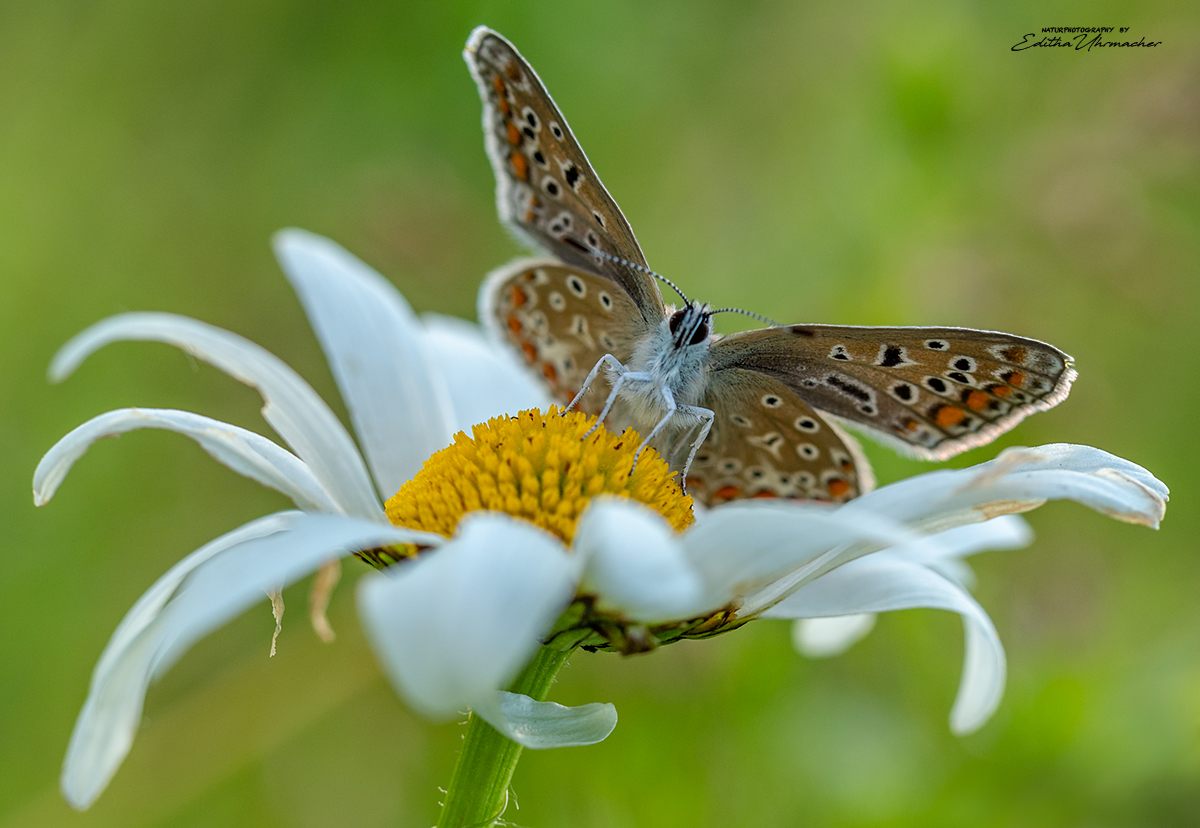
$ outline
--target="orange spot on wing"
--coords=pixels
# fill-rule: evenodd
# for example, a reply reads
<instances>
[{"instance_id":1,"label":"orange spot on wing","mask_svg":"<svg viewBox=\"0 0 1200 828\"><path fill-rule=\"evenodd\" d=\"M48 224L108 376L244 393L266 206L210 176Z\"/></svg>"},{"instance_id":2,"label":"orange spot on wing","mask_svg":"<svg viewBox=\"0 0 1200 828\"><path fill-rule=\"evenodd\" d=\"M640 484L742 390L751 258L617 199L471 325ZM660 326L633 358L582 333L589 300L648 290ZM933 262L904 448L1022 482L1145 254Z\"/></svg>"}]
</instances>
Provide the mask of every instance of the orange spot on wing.
<instances>
[{"instance_id":1,"label":"orange spot on wing","mask_svg":"<svg viewBox=\"0 0 1200 828\"><path fill-rule=\"evenodd\" d=\"M1018 388L1024 386L1026 379L1026 375L1020 371L1014 370L1006 373L1001 376L1002 379L1009 384Z\"/></svg>"},{"instance_id":2,"label":"orange spot on wing","mask_svg":"<svg viewBox=\"0 0 1200 828\"><path fill-rule=\"evenodd\" d=\"M771 498L777 498L779 497L778 493L768 489L764 489L754 493L751 497L756 499Z\"/></svg>"},{"instance_id":3,"label":"orange spot on wing","mask_svg":"<svg viewBox=\"0 0 1200 828\"><path fill-rule=\"evenodd\" d=\"M492 80L494 88L497 94L497 105L502 114L506 117L510 114L510 105L505 94L506 88L504 81L499 75L493 75Z\"/></svg>"},{"instance_id":4,"label":"orange spot on wing","mask_svg":"<svg viewBox=\"0 0 1200 828\"><path fill-rule=\"evenodd\" d=\"M992 386L989 390L991 393L1000 398L1004 398L1012 394L1012 389L1003 385Z\"/></svg>"},{"instance_id":5,"label":"orange spot on wing","mask_svg":"<svg viewBox=\"0 0 1200 828\"><path fill-rule=\"evenodd\" d=\"M974 390L968 396L966 402L967 406L972 410L978 412L986 408L990 401L988 394L979 390Z\"/></svg>"},{"instance_id":6,"label":"orange spot on wing","mask_svg":"<svg viewBox=\"0 0 1200 828\"><path fill-rule=\"evenodd\" d=\"M517 286L513 286L511 291L510 298L511 302L514 307L520 307L526 304L528 300L528 298L524 290Z\"/></svg>"},{"instance_id":7,"label":"orange spot on wing","mask_svg":"<svg viewBox=\"0 0 1200 828\"><path fill-rule=\"evenodd\" d=\"M904 429L911 432L915 431L919 428L919 424L917 420L910 418L906 418L902 424Z\"/></svg>"},{"instance_id":8,"label":"orange spot on wing","mask_svg":"<svg viewBox=\"0 0 1200 828\"><path fill-rule=\"evenodd\" d=\"M554 383L557 379L557 371L552 363L546 362L542 364L542 373L549 382Z\"/></svg>"},{"instance_id":9,"label":"orange spot on wing","mask_svg":"<svg viewBox=\"0 0 1200 828\"><path fill-rule=\"evenodd\" d=\"M526 211L524 219L525 223L533 223L535 216L535 210L540 207L540 201L536 195L530 196L528 208Z\"/></svg>"},{"instance_id":10,"label":"orange spot on wing","mask_svg":"<svg viewBox=\"0 0 1200 828\"><path fill-rule=\"evenodd\" d=\"M953 406L943 405L938 408L934 415L935 422L940 428L945 428L959 424L965 419L966 414L963 410Z\"/></svg>"},{"instance_id":11,"label":"orange spot on wing","mask_svg":"<svg viewBox=\"0 0 1200 828\"><path fill-rule=\"evenodd\" d=\"M837 498L844 496L850 491L850 484L844 480L835 478L829 481L828 486L828 491L832 497Z\"/></svg>"},{"instance_id":12,"label":"orange spot on wing","mask_svg":"<svg viewBox=\"0 0 1200 828\"><path fill-rule=\"evenodd\" d=\"M723 500L731 500L740 496L742 491L739 487L731 485L727 485L720 488L713 493L713 498Z\"/></svg>"},{"instance_id":13,"label":"orange spot on wing","mask_svg":"<svg viewBox=\"0 0 1200 828\"><path fill-rule=\"evenodd\" d=\"M702 491L704 488L704 482L701 478L693 477L686 478L686 486L689 491L693 490Z\"/></svg>"},{"instance_id":14,"label":"orange spot on wing","mask_svg":"<svg viewBox=\"0 0 1200 828\"><path fill-rule=\"evenodd\" d=\"M514 168L515 173L520 180L527 181L529 171L528 166L528 162L525 157L520 153L515 151L510 154L510 160Z\"/></svg>"},{"instance_id":15,"label":"orange spot on wing","mask_svg":"<svg viewBox=\"0 0 1200 828\"><path fill-rule=\"evenodd\" d=\"M847 460L841 463L841 467L843 471L848 474L854 471L854 465L851 461Z\"/></svg>"},{"instance_id":16,"label":"orange spot on wing","mask_svg":"<svg viewBox=\"0 0 1200 828\"><path fill-rule=\"evenodd\" d=\"M520 145L522 139L522 135L518 127L511 121L507 121L507 138L509 143L514 147Z\"/></svg>"},{"instance_id":17,"label":"orange spot on wing","mask_svg":"<svg viewBox=\"0 0 1200 828\"><path fill-rule=\"evenodd\" d=\"M528 342L521 343L521 347L526 359L527 363L533 363L537 356L537 350L535 346Z\"/></svg>"},{"instance_id":18,"label":"orange spot on wing","mask_svg":"<svg viewBox=\"0 0 1200 828\"><path fill-rule=\"evenodd\" d=\"M514 314L509 314L506 319L506 324L510 331L515 337L519 337L522 332L524 327L520 319Z\"/></svg>"}]
</instances>

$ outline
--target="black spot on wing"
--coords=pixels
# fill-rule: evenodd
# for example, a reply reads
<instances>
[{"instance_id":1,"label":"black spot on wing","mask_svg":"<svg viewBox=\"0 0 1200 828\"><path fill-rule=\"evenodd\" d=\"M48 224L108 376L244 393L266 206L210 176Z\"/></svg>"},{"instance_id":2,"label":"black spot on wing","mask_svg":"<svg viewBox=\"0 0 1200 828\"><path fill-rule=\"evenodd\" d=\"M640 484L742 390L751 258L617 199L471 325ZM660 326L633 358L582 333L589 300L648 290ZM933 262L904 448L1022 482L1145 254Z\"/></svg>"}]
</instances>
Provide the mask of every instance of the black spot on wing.
<instances>
[{"instance_id":1,"label":"black spot on wing","mask_svg":"<svg viewBox=\"0 0 1200 828\"><path fill-rule=\"evenodd\" d=\"M834 374L826 376L825 383L863 402L869 402L871 398L869 393L856 385L846 382L841 376Z\"/></svg>"}]
</instances>

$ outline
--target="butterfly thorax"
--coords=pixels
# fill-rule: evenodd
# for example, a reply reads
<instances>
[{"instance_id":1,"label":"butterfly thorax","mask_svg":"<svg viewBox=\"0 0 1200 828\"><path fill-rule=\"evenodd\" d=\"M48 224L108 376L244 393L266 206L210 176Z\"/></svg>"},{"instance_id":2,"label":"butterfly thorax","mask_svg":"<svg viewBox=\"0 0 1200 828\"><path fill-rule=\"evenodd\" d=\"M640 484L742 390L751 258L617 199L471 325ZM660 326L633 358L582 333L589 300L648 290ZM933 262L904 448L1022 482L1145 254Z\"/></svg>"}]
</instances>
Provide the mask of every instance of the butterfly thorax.
<instances>
[{"instance_id":1,"label":"butterfly thorax","mask_svg":"<svg viewBox=\"0 0 1200 828\"><path fill-rule=\"evenodd\" d=\"M710 345L710 307L704 304L690 303L678 310L667 307L668 314L659 324L636 342L626 367L631 371L649 375L651 382L626 383L621 395L628 406L647 414L666 410L662 389L667 387L678 405L695 405L703 394L706 378L707 353Z\"/></svg>"}]
</instances>

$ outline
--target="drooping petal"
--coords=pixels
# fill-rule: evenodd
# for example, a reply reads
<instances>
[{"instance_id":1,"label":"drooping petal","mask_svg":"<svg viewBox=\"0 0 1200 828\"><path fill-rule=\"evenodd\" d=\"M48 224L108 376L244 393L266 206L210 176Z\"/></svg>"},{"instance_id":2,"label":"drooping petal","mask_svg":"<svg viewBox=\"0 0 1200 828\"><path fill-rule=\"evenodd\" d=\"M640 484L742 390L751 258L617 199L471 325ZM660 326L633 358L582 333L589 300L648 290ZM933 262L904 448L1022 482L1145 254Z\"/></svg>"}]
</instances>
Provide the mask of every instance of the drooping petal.
<instances>
[{"instance_id":1,"label":"drooping petal","mask_svg":"<svg viewBox=\"0 0 1200 828\"><path fill-rule=\"evenodd\" d=\"M917 533L886 517L863 515L846 516L839 510L816 505L751 502L730 503L706 513L682 538L688 559L701 574L717 606L737 596L748 596L739 614L751 615L774 603L851 544L867 543L885 547L916 539Z\"/></svg>"},{"instance_id":2,"label":"drooping petal","mask_svg":"<svg viewBox=\"0 0 1200 828\"><path fill-rule=\"evenodd\" d=\"M115 630L94 669L87 698L74 727L64 761L60 783L62 793L70 805L79 810L89 807L104 789L129 751L139 722L157 641L148 631L160 617L163 608L183 580L196 568L214 556L247 541L279 532L283 526L283 515L272 515L247 524L194 551L161 577L133 606Z\"/></svg>"},{"instance_id":3,"label":"drooping petal","mask_svg":"<svg viewBox=\"0 0 1200 828\"><path fill-rule=\"evenodd\" d=\"M947 578L969 588L975 575L962 558L982 551L1019 548L1029 544L1033 537L1032 531L1023 519L1014 515L1006 515L982 523L963 526L874 553L875 556L890 557L927 566ZM840 654L867 635L874 626L874 613L862 613L852 615L798 619L795 623L792 637L798 651L809 657L828 657Z\"/></svg>"},{"instance_id":4,"label":"drooping petal","mask_svg":"<svg viewBox=\"0 0 1200 828\"><path fill-rule=\"evenodd\" d=\"M422 315L430 355L446 381L454 413L454 431L471 432L471 427L499 415L533 408L544 410L553 402L544 387L533 379L527 370L510 356L507 350L496 347L475 325L457 318L428 313Z\"/></svg>"},{"instance_id":5,"label":"drooping petal","mask_svg":"<svg viewBox=\"0 0 1200 828\"><path fill-rule=\"evenodd\" d=\"M384 515L356 446L338 419L314 391L297 373L268 351L240 336L186 317L162 313L127 313L105 319L76 335L57 352L50 367L50 380L57 382L69 375L87 356L109 343L128 340L155 341L171 344L211 364L240 381L257 389L264 399L263 416L311 470L337 504L347 513L383 521Z\"/></svg>"},{"instance_id":6,"label":"drooping petal","mask_svg":"<svg viewBox=\"0 0 1200 828\"><path fill-rule=\"evenodd\" d=\"M93 673L88 698L77 720L65 758L61 783L64 795L75 808L86 808L104 789L131 746L148 684L198 639L265 597L268 592L297 580L331 559L356 550L382 545L409 542L435 545L445 539L356 518L286 512L255 520L201 547L172 568L140 598L115 630Z\"/></svg>"},{"instance_id":7,"label":"drooping petal","mask_svg":"<svg viewBox=\"0 0 1200 828\"><path fill-rule=\"evenodd\" d=\"M144 428L164 429L190 437L215 459L237 472L290 497L299 508L308 511L335 512L337 508L326 491L303 461L265 437L233 425L189 412L173 410L128 408L106 412L77 427L57 442L44 456L35 471L33 484L35 505L43 505L50 500L72 466L97 440Z\"/></svg>"},{"instance_id":8,"label":"drooping petal","mask_svg":"<svg viewBox=\"0 0 1200 828\"><path fill-rule=\"evenodd\" d=\"M433 555L425 556L359 582L360 612L368 637L397 690L419 711L431 718L449 718L468 707L487 707L493 703L496 691L509 685L539 647L539 641L573 597L579 566L556 538L526 522L486 511L462 520L456 535Z\"/></svg>"},{"instance_id":9,"label":"drooping petal","mask_svg":"<svg viewBox=\"0 0 1200 828\"><path fill-rule=\"evenodd\" d=\"M1016 515L1003 515L981 523L964 525L922 538L917 541L884 550L876 554L898 557L928 566L969 588L974 584L974 574L963 558L985 551L997 551L1021 548L1029 545L1033 540L1033 531L1024 519Z\"/></svg>"},{"instance_id":10,"label":"drooping petal","mask_svg":"<svg viewBox=\"0 0 1200 828\"><path fill-rule=\"evenodd\" d=\"M722 598L710 595L698 570L690 563L674 530L660 514L637 502L622 498L598 498L589 505L578 522L573 543L574 550L585 562L580 591L596 595L596 607L603 611L619 611L632 621L654 622L691 617L721 605Z\"/></svg>"},{"instance_id":11,"label":"drooping petal","mask_svg":"<svg viewBox=\"0 0 1200 828\"><path fill-rule=\"evenodd\" d=\"M1009 448L990 462L962 470L944 470L916 476L881 488L842 507L842 512L887 516L932 532L1001 515L1028 511L1049 500L1070 499L1122 521L1157 527L1164 513L1169 490L1142 467L1096 448L1066 444L1056 444L1032 448Z\"/></svg>"},{"instance_id":12,"label":"drooping petal","mask_svg":"<svg viewBox=\"0 0 1200 828\"><path fill-rule=\"evenodd\" d=\"M456 428L444 379L433 367L421 324L400 292L381 275L333 241L299 229L285 229L274 235L274 246L281 265L300 298L325 353L382 496L387 499L418 471L429 455L449 444Z\"/></svg>"},{"instance_id":13,"label":"drooping petal","mask_svg":"<svg viewBox=\"0 0 1200 828\"><path fill-rule=\"evenodd\" d=\"M800 653L811 658L824 658L840 655L868 634L875 627L876 613L857 613L847 615L799 619L794 622L792 636L793 644Z\"/></svg>"},{"instance_id":14,"label":"drooping petal","mask_svg":"<svg viewBox=\"0 0 1200 828\"><path fill-rule=\"evenodd\" d=\"M804 586L764 613L765 618L805 618L847 615L923 607L954 611L963 617L965 632L965 652L963 674L950 718L952 731L961 735L979 728L995 710L1003 693L1006 668L1004 651L993 624L987 614L963 587L926 567L894 556L872 555L849 562Z\"/></svg>"},{"instance_id":15,"label":"drooping petal","mask_svg":"<svg viewBox=\"0 0 1200 828\"><path fill-rule=\"evenodd\" d=\"M617 725L617 710L610 703L591 703L574 707L570 707L551 702L540 702L522 694L499 691L490 704L477 702L473 710L497 730L515 742L532 749L543 749L590 745L604 740Z\"/></svg>"}]
</instances>

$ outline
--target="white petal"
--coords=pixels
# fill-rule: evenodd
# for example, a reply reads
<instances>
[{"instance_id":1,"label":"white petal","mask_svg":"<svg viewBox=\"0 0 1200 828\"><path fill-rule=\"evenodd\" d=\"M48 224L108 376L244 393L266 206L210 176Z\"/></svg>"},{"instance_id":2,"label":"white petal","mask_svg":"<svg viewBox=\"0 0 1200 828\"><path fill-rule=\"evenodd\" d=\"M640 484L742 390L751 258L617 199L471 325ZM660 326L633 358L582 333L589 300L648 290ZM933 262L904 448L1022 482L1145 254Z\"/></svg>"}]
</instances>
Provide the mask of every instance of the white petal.
<instances>
[{"instance_id":1,"label":"white petal","mask_svg":"<svg viewBox=\"0 0 1200 828\"><path fill-rule=\"evenodd\" d=\"M1004 515L984 522L960 526L876 553L880 555L894 556L929 566L943 575L968 587L974 584L974 574L963 558L984 551L995 551L1021 548L1029 545L1033 539L1033 533L1027 522L1017 515Z\"/></svg>"},{"instance_id":2,"label":"white petal","mask_svg":"<svg viewBox=\"0 0 1200 828\"><path fill-rule=\"evenodd\" d=\"M617 724L617 711L611 703L592 703L572 708L552 702L540 702L522 694L499 691L491 704L484 704L473 708L478 715L511 740L531 749L544 749L595 744L607 738Z\"/></svg>"},{"instance_id":3,"label":"white petal","mask_svg":"<svg viewBox=\"0 0 1200 828\"><path fill-rule=\"evenodd\" d=\"M597 498L588 507L578 521L573 544L574 552L586 561L580 592L597 595L597 609L621 612L632 621L654 622L688 618L720 606L721 601L709 596L700 574L689 562L674 530L660 514L637 502L622 498Z\"/></svg>"},{"instance_id":4,"label":"white petal","mask_svg":"<svg viewBox=\"0 0 1200 828\"><path fill-rule=\"evenodd\" d=\"M1043 469L1068 470L1088 474L1105 471L1111 471L1143 487L1165 502L1170 493L1167 486L1142 467L1118 456L1094 447L1074 444L1059 443L1045 445L1029 449L1018 448L1006 449L995 461L1000 465L1006 462L1006 456L1011 453L1016 455L1012 460L1028 471Z\"/></svg>"},{"instance_id":5,"label":"white petal","mask_svg":"<svg viewBox=\"0 0 1200 828\"><path fill-rule=\"evenodd\" d=\"M450 444L454 430L450 401L443 377L432 367L420 322L397 289L369 266L329 239L296 229L285 229L274 236L275 251L287 276L298 293L329 362L378 486L386 499L417 472L432 453Z\"/></svg>"},{"instance_id":6,"label":"white petal","mask_svg":"<svg viewBox=\"0 0 1200 828\"><path fill-rule=\"evenodd\" d=\"M557 539L528 523L497 513L480 513L461 522L456 536L435 553L360 580L359 607L367 634L396 688L414 708L431 718L448 718L468 707L487 707L498 690L507 687L536 651L542 637L573 598L579 566Z\"/></svg>"},{"instance_id":7,"label":"white petal","mask_svg":"<svg viewBox=\"0 0 1200 828\"><path fill-rule=\"evenodd\" d=\"M1063 444L1007 450L992 461L968 469L939 471L916 476L872 492L842 507L840 511L858 514L882 514L929 531L936 531L1001 515L1027 511L1049 500L1070 499L1122 521L1156 527L1163 514L1168 493L1164 485L1143 468L1095 448Z\"/></svg>"},{"instance_id":8,"label":"white petal","mask_svg":"<svg viewBox=\"0 0 1200 828\"><path fill-rule=\"evenodd\" d=\"M93 673L88 698L77 720L66 755L61 783L64 795L75 808L89 806L109 782L133 741L148 684L199 638L260 600L271 590L291 583L329 560L354 550L409 541L433 545L445 539L353 518L290 512L268 516L247 524L193 552L156 582L134 605L113 634Z\"/></svg>"},{"instance_id":9,"label":"white petal","mask_svg":"<svg viewBox=\"0 0 1200 828\"><path fill-rule=\"evenodd\" d=\"M868 634L874 628L877 616L873 613L858 613L848 615L800 619L794 622L792 634L793 643L797 651L810 658L822 658L840 655Z\"/></svg>"},{"instance_id":10,"label":"white petal","mask_svg":"<svg viewBox=\"0 0 1200 828\"><path fill-rule=\"evenodd\" d=\"M50 500L72 466L97 440L144 428L153 428L176 432L192 438L215 459L237 472L290 497L299 508L309 511L335 512L337 507L304 462L265 437L233 425L188 412L174 410L129 408L116 410L99 415L74 429L55 444L42 459L34 473L34 504L43 505Z\"/></svg>"},{"instance_id":11,"label":"white petal","mask_svg":"<svg viewBox=\"0 0 1200 828\"><path fill-rule=\"evenodd\" d=\"M913 542L888 549L884 554L895 555L920 563L932 564L969 556L985 551L1022 548L1033 541L1033 532L1025 520L1015 515L1005 515L980 523L961 526L921 538Z\"/></svg>"},{"instance_id":12,"label":"white petal","mask_svg":"<svg viewBox=\"0 0 1200 828\"><path fill-rule=\"evenodd\" d=\"M950 718L952 731L961 735L979 728L995 710L1003 693L1006 669L1004 651L993 624L981 606L960 586L926 567L893 557L873 555L849 562L804 586L765 613L763 617L794 618L837 616L923 607L942 609L959 613L963 617L965 630L965 651L963 674Z\"/></svg>"},{"instance_id":13,"label":"white petal","mask_svg":"<svg viewBox=\"0 0 1200 828\"><path fill-rule=\"evenodd\" d=\"M446 380L454 413L454 431L466 431L469 435L472 425L486 422L489 418L535 408L544 411L552 402L543 384L537 382L526 368L514 359L507 348L500 347L486 338L478 327L461 319L435 314L423 314L430 356Z\"/></svg>"},{"instance_id":14,"label":"white petal","mask_svg":"<svg viewBox=\"0 0 1200 828\"><path fill-rule=\"evenodd\" d=\"M874 556L891 557L928 566L948 579L968 587L974 582L974 574L961 558L983 551L1019 548L1028 545L1033 539L1032 531L1023 519L1014 515L1007 515L979 524L966 525L877 552ZM798 650L809 657L826 657L840 654L869 633L875 622L875 615L871 613L800 619L794 625L793 640Z\"/></svg>"},{"instance_id":15,"label":"white petal","mask_svg":"<svg viewBox=\"0 0 1200 828\"><path fill-rule=\"evenodd\" d=\"M384 516L361 458L351 438L332 411L297 373L268 351L242 337L187 317L161 313L127 313L105 319L72 338L53 358L49 377L56 382L69 375L87 356L108 343L127 340L157 341L174 345L207 362L259 391L265 401L262 415L312 471L332 498L348 513L383 521Z\"/></svg>"},{"instance_id":16,"label":"white petal","mask_svg":"<svg viewBox=\"0 0 1200 828\"><path fill-rule=\"evenodd\" d=\"M824 567L831 558L848 545L863 542L887 546L915 539L917 534L890 519L867 515L844 516L841 510L814 505L736 502L711 511L682 537L689 560L701 573L711 594L718 599L718 605L739 596L747 596L768 585L764 593L778 589L784 594ZM778 596L763 598L763 607L778 600ZM746 615L756 612L761 606L750 609L746 601Z\"/></svg>"}]
</instances>

